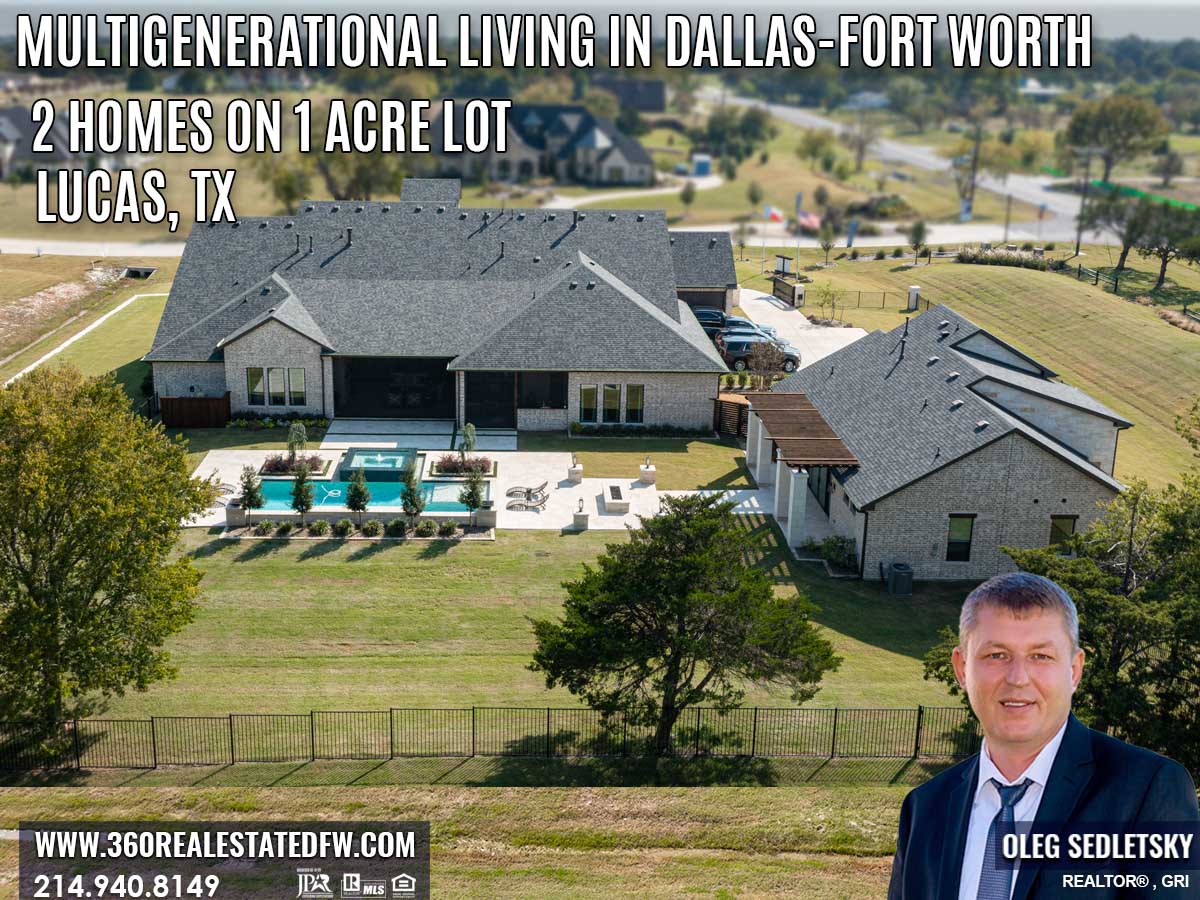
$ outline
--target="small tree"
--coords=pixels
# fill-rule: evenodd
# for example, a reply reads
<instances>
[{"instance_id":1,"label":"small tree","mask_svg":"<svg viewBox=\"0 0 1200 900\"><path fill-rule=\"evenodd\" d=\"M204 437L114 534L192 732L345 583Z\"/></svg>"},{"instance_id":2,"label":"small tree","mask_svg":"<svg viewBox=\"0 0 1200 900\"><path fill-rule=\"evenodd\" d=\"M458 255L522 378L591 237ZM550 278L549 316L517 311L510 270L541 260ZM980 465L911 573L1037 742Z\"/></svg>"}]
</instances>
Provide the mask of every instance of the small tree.
<instances>
[{"instance_id":1,"label":"small tree","mask_svg":"<svg viewBox=\"0 0 1200 900\"><path fill-rule=\"evenodd\" d=\"M1182 174L1184 170L1184 164L1182 156L1174 150L1168 150L1156 158L1151 168L1152 172L1161 179L1161 186L1165 188L1169 187L1173 178Z\"/></svg>"},{"instance_id":2,"label":"small tree","mask_svg":"<svg viewBox=\"0 0 1200 900\"><path fill-rule=\"evenodd\" d=\"M466 481L458 496L458 501L467 508L471 515L472 524L475 524L475 511L482 506L484 501L485 485L483 474L479 469L473 468L468 471Z\"/></svg>"},{"instance_id":3,"label":"small tree","mask_svg":"<svg viewBox=\"0 0 1200 900\"><path fill-rule=\"evenodd\" d=\"M757 379L759 383L758 390L764 390L769 387L770 379L776 374L783 370L786 359L784 352L775 343L768 341L759 341L752 346L748 359L748 368Z\"/></svg>"},{"instance_id":4,"label":"small tree","mask_svg":"<svg viewBox=\"0 0 1200 900\"><path fill-rule=\"evenodd\" d=\"M906 235L908 241L908 245L914 252L914 266L916 265L921 251L925 246L927 239L927 226L924 220L917 220L911 224Z\"/></svg>"},{"instance_id":5,"label":"small tree","mask_svg":"<svg viewBox=\"0 0 1200 900\"><path fill-rule=\"evenodd\" d=\"M1138 252L1144 258L1155 258L1159 260L1160 266L1154 290L1163 287L1169 263L1179 257L1186 242L1200 232L1200 212L1186 210L1164 202L1155 206L1149 218L1148 226L1143 232L1137 245Z\"/></svg>"},{"instance_id":6,"label":"small tree","mask_svg":"<svg viewBox=\"0 0 1200 900\"><path fill-rule=\"evenodd\" d=\"M827 222L823 222L819 234L819 244L825 255L824 261L827 266L829 262L829 255L835 244L835 236L832 226Z\"/></svg>"},{"instance_id":7,"label":"small tree","mask_svg":"<svg viewBox=\"0 0 1200 900\"><path fill-rule=\"evenodd\" d=\"M1152 203L1146 198L1135 200L1123 196L1114 190L1095 199L1080 211L1084 229L1106 229L1116 233L1121 243L1121 251L1115 268L1118 273L1124 270L1130 250L1137 245L1149 228L1153 218L1154 210Z\"/></svg>"},{"instance_id":8,"label":"small tree","mask_svg":"<svg viewBox=\"0 0 1200 900\"><path fill-rule=\"evenodd\" d=\"M248 512L262 508L266 503L262 492L260 480L254 467L248 465L243 467L240 480L240 506Z\"/></svg>"},{"instance_id":9,"label":"small tree","mask_svg":"<svg viewBox=\"0 0 1200 900\"><path fill-rule=\"evenodd\" d=\"M424 510L425 504L422 487L418 478L415 464L411 463L404 470L401 502L404 511L410 520L410 524L414 524Z\"/></svg>"},{"instance_id":10,"label":"small tree","mask_svg":"<svg viewBox=\"0 0 1200 900\"><path fill-rule=\"evenodd\" d=\"M469 454L474 453L476 446L476 430L474 425L470 423L464 423L460 445L460 457L464 462Z\"/></svg>"},{"instance_id":11,"label":"small tree","mask_svg":"<svg viewBox=\"0 0 1200 900\"><path fill-rule=\"evenodd\" d=\"M747 188L746 195L752 209L757 210L759 206L763 201L764 195L762 187L755 181L751 181Z\"/></svg>"},{"instance_id":12,"label":"small tree","mask_svg":"<svg viewBox=\"0 0 1200 900\"><path fill-rule=\"evenodd\" d=\"M679 195L680 202L684 205L684 215L685 219L689 213L690 207L694 201L696 196L696 189L693 181L689 179L685 183Z\"/></svg>"},{"instance_id":13,"label":"small tree","mask_svg":"<svg viewBox=\"0 0 1200 900\"><path fill-rule=\"evenodd\" d=\"M743 259L745 255L745 248L748 238L748 229L745 222L739 222L737 226L735 236L738 249L739 260Z\"/></svg>"},{"instance_id":14,"label":"small tree","mask_svg":"<svg viewBox=\"0 0 1200 900\"><path fill-rule=\"evenodd\" d=\"M287 437L287 445L289 456L289 465L294 467L298 456L305 452L307 444L307 435L305 425L301 422L297 421L290 424Z\"/></svg>"},{"instance_id":15,"label":"small tree","mask_svg":"<svg viewBox=\"0 0 1200 900\"><path fill-rule=\"evenodd\" d=\"M1098 147L1103 165L1102 180L1109 181L1114 165L1130 160L1152 148L1169 133L1169 125L1156 104L1151 100L1124 94L1113 94L1101 100L1083 103L1076 108L1065 131L1065 142L1072 147Z\"/></svg>"},{"instance_id":16,"label":"small tree","mask_svg":"<svg viewBox=\"0 0 1200 900\"><path fill-rule=\"evenodd\" d=\"M564 584L567 594L561 620L532 620L536 647L530 669L545 675L547 687L563 686L609 718L624 712L634 724L653 727L655 754L670 754L673 732L685 709L706 704L725 710L741 702L748 684L777 684L789 688L796 703L813 698L824 674L841 664L830 643L810 621L816 607L797 594L779 597L766 573L749 562L761 548L733 511L734 504L716 496L663 497L660 515L641 519L641 528L630 529L629 540L608 545L596 567L585 566L581 579Z\"/></svg>"},{"instance_id":17,"label":"small tree","mask_svg":"<svg viewBox=\"0 0 1200 900\"><path fill-rule=\"evenodd\" d=\"M291 508L300 515L301 526L305 525L305 517L314 505L314 493L307 462L301 461L296 467L291 496Z\"/></svg>"},{"instance_id":18,"label":"small tree","mask_svg":"<svg viewBox=\"0 0 1200 900\"><path fill-rule=\"evenodd\" d=\"M356 469L351 476L347 491L347 508L356 513L358 522L361 528L362 515L367 509L371 500L371 494L362 469Z\"/></svg>"},{"instance_id":19,"label":"small tree","mask_svg":"<svg viewBox=\"0 0 1200 900\"><path fill-rule=\"evenodd\" d=\"M833 132L827 129L807 129L802 135L795 152L797 156L808 161L812 170L816 170L817 162L831 150L835 140Z\"/></svg>"},{"instance_id":20,"label":"small tree","mask_svg":"<svg viewBox=\"0 0 1200 900\"><path fill-rule=\"evenodd\" d=\"M830 198L829 190L824 184L820 184L814 189L813 198L814 202L818 208L823 208L828 205Z\"/></svg>"}]
</instances>

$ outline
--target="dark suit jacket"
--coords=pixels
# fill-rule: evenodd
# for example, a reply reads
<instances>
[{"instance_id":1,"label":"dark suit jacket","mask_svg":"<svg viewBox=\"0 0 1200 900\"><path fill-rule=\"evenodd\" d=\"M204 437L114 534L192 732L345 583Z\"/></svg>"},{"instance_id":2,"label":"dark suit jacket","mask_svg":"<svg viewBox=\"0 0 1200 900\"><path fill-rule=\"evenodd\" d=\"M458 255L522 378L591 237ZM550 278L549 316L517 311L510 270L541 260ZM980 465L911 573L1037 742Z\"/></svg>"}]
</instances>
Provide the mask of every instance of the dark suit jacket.
<instances>
[{"instance_id":1,"label":"dark suit jacket","mask_svg":"<svg viewBox=\"0 0 1200 900\"><path fill-rule=\"evenodd\" d=\"M1071 715L1034 821L1053 823L1165 821L1195 823L1199 821L1196 789L1187 771L1176 762L1088 728ZM978 777L978 753L910 792L903 803L888 900L957 900L963 855ZM1058 869L1043 873L1038 863L1021 862L1012 900L1026 900L1082 896L1080 889L1064 889ZM1088 899L1140 896L1114 888L1086 890ZM1200 878L1200 872L1191 871L1193 883Z\"/></svg>"}]
</instances>

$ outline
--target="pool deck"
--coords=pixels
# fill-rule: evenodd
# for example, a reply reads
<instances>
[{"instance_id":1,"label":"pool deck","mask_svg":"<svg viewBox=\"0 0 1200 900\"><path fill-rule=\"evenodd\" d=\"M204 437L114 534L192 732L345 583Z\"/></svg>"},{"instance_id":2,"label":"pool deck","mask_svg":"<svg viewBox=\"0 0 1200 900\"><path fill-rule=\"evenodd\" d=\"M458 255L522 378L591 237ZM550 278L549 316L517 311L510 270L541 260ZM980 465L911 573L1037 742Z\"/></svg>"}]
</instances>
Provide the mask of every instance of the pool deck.
<instances>
[{"instance_id":1,"label":"pool deck","mask_svg":"<svg viewBox=\"0 0 1200 900\"><path fill-rule=\"evenodd\" d=\"M571 483L566 475L572 456L564 452L487 451L487 455L498 462L498 476L489 480L492 500L497 510L497 529L571 531L580 500L589 517L588 530L617 530L639 526L639 517L657 515L662 496L717 492L683 491L660 491L653 485L640 482L636 464L632 464L628 478L597 478L585 477L578 483ZM242 468L247 465L258 467L274 451L252 450L212 450L204 458L193 474L231 485L239 484ZM507 491L516 487L536 487L546 482L547 502L541 512L507 510ZM772 499L770 490L743 489L724 492L737 503L736 511L746 513L769 513ZM605 489L610 484L619 484L629 501L629 511L625 513L610 512L604 503ZM216 506L188 525L212 527L225 524L225 509ZM368 514L388 518L401 513L397 508L373 507ZM322 447L320 455L336 460L345 451ZM430 449L420 448L428 461L446 448L437 447ZM259 516L286 517L293 514L276 511L263 512ZM329 477L336 478L336 469L331 468Z\"/></svg>"}]
</instances>

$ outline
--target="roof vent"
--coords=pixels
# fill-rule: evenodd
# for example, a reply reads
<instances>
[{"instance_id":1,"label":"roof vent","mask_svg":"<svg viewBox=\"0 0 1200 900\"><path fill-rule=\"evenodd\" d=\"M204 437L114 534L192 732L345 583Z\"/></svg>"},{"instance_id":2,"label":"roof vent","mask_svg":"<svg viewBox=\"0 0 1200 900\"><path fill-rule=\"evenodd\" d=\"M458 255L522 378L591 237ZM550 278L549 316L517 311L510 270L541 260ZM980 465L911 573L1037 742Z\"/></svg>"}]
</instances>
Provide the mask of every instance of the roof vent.
<instances>
[{"instance_id":1,"label":"roof vent","mask_svg":"<svg viewBox=\"0 0 1200 900\"><path fill-rule=\"evenodd\" d=\"M536 263L541 261L541 256L539 255L535 255L533 259L534 262Z\"/></svg>"},{"instance_id":2,"label":"roof vent","mask_svg":"<svg viewBox=\"0 0 1200 900\"><path fill-rule=\"evenodd\" d=\"M943 320L939 322L939 329L947 329L950 324L949 320Z\"/></svg>"},{"instance_id":3,"label":"roof vent","mask_svg":"<svg viewBox=\"0 0 1200 900\"><path fill-rule=\"evenodd\" d=\"M386 213L391 211L391 209L390 205L384 205L382 208L382 212Z\"/></svg>"},{"instance_id":4,"label":"roof vent","mask_svg":"<svg viewBox=\"0 0 1200 900\"><path fill-rule=\"evenodd\" d=\"M418 205L414 207L414 212L418 213L422 212L423 208L421 205ZM485 216L486 218L486 213Z\"/></svg>"},{"instance_id":5,"label":"roof vent","mask_svg":"<svg viewBox=\"0 0 1200 900\"><path fill-rule=\"evenodd\" d=\"M577 283L574 279L569 282L569 287L574 290L577 286Z\"/></svg>"},{"instance_id":6,"label":"roof vent","mask_svg":"<svg viewBox=\"0 0 1200 900\"><path fill-rule=\"evenodd\" d=\"M364 208L360 205L355 207L355 212L361 213Z\"/></svg>"},{"instance_id":7,"label":"roof vent","mask_svg":"<svg viewBox=\"0 0 1200 900\"><path fill-rule=\"evenodd\" d=\"M709 244L710 248L715 246L718 240L714 237L710 237L710 239Z\"/></svg>"},{"instance_id":8,"label":"roof vent","mask_svg":"<svg viewBox=\"0 0 1200 900\"><path fill-rule=\"evenodd\" d=\"M331 212L338 212L340 208L338 205L335 205L331 207Z\"/></svg>"},{"instance_id":9,"label":"roof vent","mask_svg":"<svg viewBox=\"0 0 1200 900\"><path fill-rule=\"evenodd\" d=\"M643 214L638 214L636 220L639 222L643 222L645 219L645 215Z\"/></svg>"},{"instance_id":10,"label":"roof vent","mask_svg":"<svg viewBox=\"0 0 1200 900\"><path fill-rule=\"evenodd\" d=\"M310 212L314 211L314 207L313 205L309 205L305 207L305 212Z\"/></svg>"},{"instance_id":11,"label":"roof vent","mask_svg":"<svg viewBox=\"0 0 1200 900\"><path fill-rule=\"evenodd\" d=\"M231 224L233 228L237 228L241 225L239 221L235 221Z\"/></svg>"},{"instance_id":12,"label":"roof vent","mask_svg":"<svg viewBox=\"0 0 1200 900\"><path fill-rule=\"evenodd\" d=\"M548 214L548 220L551 221L555 221L556 219L556 213L552 212Z\"/></svg>"},{"instance_id":13,"label":"roof vent","mask_svg":"<svg viewBox=\"0 0 1200 900\"><path fill-rule=\"evenodd\" d=\"M957 371L951 371L947 376L946 381L953 381L960 377L960 373Z\"/></svg>"},{"instance_id":14,"label":"roof vent","mask_svg":"<svg viewBox=\"0 0 1200 900\"><path fill-rule=\"evenodd\" d=\"M294 223L290 221L284 224L285 229L290 229L293 227Z\"/></svg>"},{"instance_id":15,"label":"roof vent","mask_svg":"<svg viewBox=\"0 0 1200 900\"><path fill-rule=\"evenodd\" d=\"M445 206L441 206L437 207L437 212L440 214L445 212Z\"/></svg>"},{"instance_id":16,"label":"roof vent","mask_svg":"<svg viewBox=\"0 0 1200 900\"><path fill-rule=\"evenodd\" d=\"M596 282L593 280L589 280L587 283L587 288L590 289L594 289Z\"/></svg>"},{"instance_id":17,"label":"roof vent","mask_svg":"<svg viewBox=\"0 0 1200 900\"><path fill-rule=\"evenodd\" d=\"M516 216L518 220L524 220L526 216L526 212L522 211L516 214L518 215Z\"/></svg>"},{"instance_id":18,"label":"roof vent","mask_svg":"<svg viewBox=\"0 0 1200 900\"><path fill-rule=\"evenodd\" d=\"M954 399L949 407L953 410L956 410L963 405L963 400L959 399Z\"/></svg>"},{"instance_id":19,"label":"roof vent","mask_svg":"<svg viewBox=\"0 0 1200 900\"><path fill-rule=\"evenodd\" d=\"M578 220L582 221L582 220L586 219L586 213L584 212L579 212L578 215Z\"/></svg>"},{"instance_id":20,"label":"roof vent","mask_svg":"<svg viewBox=\"0 0 1200 900\"><path fill-rule=\"evenodd\" d=\"M260 229L265 229L268 227L268 223L264 222L260 222L259 225Z\"/></svg>"},{"instance_id":21,"label":"roof vent","mask_svg":"<svg viewBox=\"0 0 1200 900\"><path fill-rule=\"evenodd\" d=\"M979 420L976 424L976 430L981 431L987 428L990 423L986 420Z\"/></svg>"},{"instance_id":22,"label":"roof vent","mask_svg":"<svg viewBox=\"0 0 1200 900\"><path fill-rule=\"evenodd\" d=\"M616 217L615 213L610 212L608 217L609 221L615 221Z\"/></svg>"},{"instance_id":23,"label":"roof vent","mask_svg":"<svg viewBox=\"0 0 1200 900\"><path fill-rule=\"evenodd\" d=\"M669 242L673 245L675 242L675 238L672 234L669 238Z\"/></svg>"},{"instance_id":24,"label":"roof vent","mask_svg":"<svg viewBox=\"0 0 1200 900\"><path fill-rule=\"evenodd\" d=\"M460 220L463 220L467 218L467 212L461 210L459 216Z\"/></svg>"},{"instance_id":25,"label":"roof vent","mask_svg":"<svg viewBox=\"0 0 1200 900\"><path fill-rule=\"evenodd\" d=\"M931 366L937 363L940 358L935 355L929 357L927 364Z\"/></svg>"}]
</instances>

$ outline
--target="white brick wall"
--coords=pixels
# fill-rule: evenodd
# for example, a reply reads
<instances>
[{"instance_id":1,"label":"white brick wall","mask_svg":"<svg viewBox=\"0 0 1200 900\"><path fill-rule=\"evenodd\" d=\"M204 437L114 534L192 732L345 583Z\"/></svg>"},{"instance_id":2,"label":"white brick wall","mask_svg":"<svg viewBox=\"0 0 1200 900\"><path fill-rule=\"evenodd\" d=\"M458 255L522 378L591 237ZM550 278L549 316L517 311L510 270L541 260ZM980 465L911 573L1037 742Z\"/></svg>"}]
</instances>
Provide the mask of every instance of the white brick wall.
<instances>
[{"instance_id":1,"label":"white brick wall","mask_svg":"<svg viewBox=\"0 0 1200 900\"><path fill-rule=\"evenodd\" d=\"M240 412L296 412L314 415L325 415L324 395L331 380L324 379L324 366L319 345L295 331L275 321L268 321L225 347L225 379L231 394L231 410L235 416ZM288 367L305 369L306 406L249 406L247 399L246 371L247 367Z\"/></svg>"},{"instance_id":2,"label":"white brick wall","mask_svg":"<svg viewBox=\"0 0 1200 900\"><path fill-rule=\"evenodd\" d=\"M868 513L864 577L877 577L879 563L906 562L914 567L916 579L979 579L1015 569L1012 559L1000 551L1001 545L1022 548L1044 547L1049 543L1051 515L1077 515L1079 531L1098 516L1098 504L1112 499L1116 492L1020 435L1012 434L882 500ZM949 519L951 514L976 514L969 562L945 561Z\"/></svg>"},{"instance_id":3,"label":"white brick wall","mask_svg":"<svg viewBox=\"0 0 1200 900\"><path fill-rule=\"evenodd\" d=\"M598 420L602 418L603 398L603 384L621 384L621 420L624 424L626 395L625 386L629 384L639 384L645 387L644 412L644 425L666 425L686 429L708 429L712 427L715 400L720 385L717 374L601 372L573 372L569 374L567 422L571 423L579 421L580 385L597 385Z\"/></svg>"},{"instance_id":4,"label":"white brick wall","mask_svg":"<svg viewBox=\"0 0 1200 900\"><path fill-rule=\"evenodd\" d=\"M565 431L569 426L568 410L550 409L517 409L517 426L520 431Z\"/></svg>"},{"instance_id":5,"label":"white brick wall","mask_svg":"<svg viewBox=\"0 0 1200 900\"><path fill-rule=\"evenodd\" d=\"M154 389L160 397L183 397L196 396L219 397L224 395L226 388L224 365L220 362L212 363L184 362L153 362L152 366Z\"/></svg>"}]
</instances>

